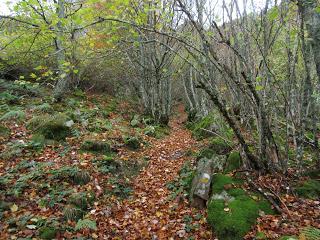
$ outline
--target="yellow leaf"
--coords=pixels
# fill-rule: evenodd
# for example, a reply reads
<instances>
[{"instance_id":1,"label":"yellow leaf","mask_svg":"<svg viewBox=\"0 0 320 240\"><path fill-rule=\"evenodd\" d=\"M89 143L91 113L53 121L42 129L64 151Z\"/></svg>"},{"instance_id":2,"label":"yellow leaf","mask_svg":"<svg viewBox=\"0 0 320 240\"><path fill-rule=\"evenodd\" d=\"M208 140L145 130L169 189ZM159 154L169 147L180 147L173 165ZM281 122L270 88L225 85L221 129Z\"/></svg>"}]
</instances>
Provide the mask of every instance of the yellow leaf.
<instances>
[{"instance_id":1,"label":"yellow leaf","mask_svg":"<svg viewBox=\"0 0 320 240\"><path fill-rule=\"evenodd\" d=\"M14 212L18 211L18 206L15 204L13 204L10 208L11 211Z\"/></svg>"},{"instance_id":2,"label":"yellow leaf","mask_svg":"<svg viewBox=\"0 0 320 240\"><path fill-rule=\"evenodd\" d=\"M156 214L157 217L160 217L164 214L161 212L157 211Z\"/></svg>"}]
</instances>

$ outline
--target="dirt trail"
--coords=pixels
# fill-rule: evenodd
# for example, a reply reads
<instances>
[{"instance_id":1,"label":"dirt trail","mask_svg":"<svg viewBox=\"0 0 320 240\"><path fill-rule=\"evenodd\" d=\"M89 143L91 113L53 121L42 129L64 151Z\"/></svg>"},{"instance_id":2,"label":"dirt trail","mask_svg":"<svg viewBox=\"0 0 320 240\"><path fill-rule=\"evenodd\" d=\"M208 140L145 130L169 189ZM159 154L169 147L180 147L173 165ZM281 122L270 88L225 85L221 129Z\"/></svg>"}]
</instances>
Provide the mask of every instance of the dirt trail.
<instances>
[{"instance_id":1,"label":"dirt trail","mask_svg":"<svg viewBox=\"0 0 320 240\"><path fill-rule=\"evenodd\" d=\"M200 214L204 215L204 213L190 207L185 199L180 197L169 201L170 192L165 185L176 178L180 169L187 160L187 158L184 154L187 150L195 146L196 142L192 138L190 132L184 128L182 122L186 116L181 114L184 111L179 107L179 116L170 122L171 131L170 135L154 143L152 147L145 150L144 155L150 157L149 163L140 173L134 181L134 193L132 198L121 203L117 211L112 214L105 222L108 226L104 226L104 229L113 229L112 233L106 233L112 239L211 239L210 231L203 217L199 219ZM188 232L189 226L195 226L196 229ZM197 221L193 218L198 215Z\"/></svg>"}]
</instances>

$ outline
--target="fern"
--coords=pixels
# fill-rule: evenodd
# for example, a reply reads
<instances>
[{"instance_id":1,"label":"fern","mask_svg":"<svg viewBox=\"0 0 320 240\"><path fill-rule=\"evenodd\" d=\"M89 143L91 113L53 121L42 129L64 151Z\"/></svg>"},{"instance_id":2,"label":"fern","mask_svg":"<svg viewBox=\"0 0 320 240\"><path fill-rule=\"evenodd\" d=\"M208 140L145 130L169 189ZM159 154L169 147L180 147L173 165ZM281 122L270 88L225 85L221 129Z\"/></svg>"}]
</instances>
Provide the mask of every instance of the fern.
<instances>
[{"instance_id":1,"label":"fern","mask_svg":"<svg viewBox=\"0 0 320 240\"><path fill-rule=\"evenodd\" d=\"M303 229L300 234L299 239L312 240L319 240L320 238L320 229L312 227L307 227Z\"/></svg>"},{"instance_id":2,"label":"fern","mask_svg":"<svg viewBox=\"0 0 320 240\"><path fill-rule=\"evenodd\" d=\"M80 219L77 223L75 227L75 229L76 231L84 229L88 229L97 230L96 222L92 220L88 219Z\"/></svg>"},{"instance_id":3,"label":"fern","mask_svg":"<svg viewBox=\"0 0 320 240\"><path fill-rule=\"evenodd\" d=\"M25 113L23 111L19 110L12 110L8 112L3 115L0 119L0 121L13 120L11 119L23 120L25 117Z\"/></svg>"}]
</instances>

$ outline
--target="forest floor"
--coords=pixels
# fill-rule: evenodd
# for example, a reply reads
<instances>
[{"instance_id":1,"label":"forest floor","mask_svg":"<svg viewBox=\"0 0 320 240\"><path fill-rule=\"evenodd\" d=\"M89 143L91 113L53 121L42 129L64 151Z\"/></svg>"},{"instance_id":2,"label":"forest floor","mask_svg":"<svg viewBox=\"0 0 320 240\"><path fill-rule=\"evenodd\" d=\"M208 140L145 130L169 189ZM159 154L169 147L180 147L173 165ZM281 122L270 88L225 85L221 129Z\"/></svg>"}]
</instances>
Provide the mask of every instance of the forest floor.
<instances>
[{"instance_id":1,"label":"forest floor","mask_svg":"<svg viewBox=\"0 0 320 240\"><path fill-rule=\"evenodd\" d=\"M204 239L215 239L208 223L206 211L192 208L189 203L187 187L191 184L185 181L192 176L197 157L202 148L207 146L207 141L196 141L184 124L187 118L183 105L178 105L167 129L160 128L149 123L142 116L138 124L132 124L132 117L139 113L137 107L126 101L121 101L108 97L81 93L70 97L63 103L56 104L42 97L20 98L7 94L0 101L0 222L0 239L111 239L115 240L148 239ZM302 182L307 178L285 178L276 174L263 176L252 174L251 176L257 186L273 192L279 197L282 213L277 215L267 215L261 214L251 232L247 235L246 239L256 239L256 233L264 232L268 239L277 239L284 235L298 235L301 228L308 226L320 228L320 199L301 198L291 192L291 183ZM43 141L28 125L35 119L46 120L60 118L62 113L73 120L71 131L63 141ZM111 149L94 152L83 150L83 145L87 140L96 141L102 146L106 143L110 144ZM133 141L135 149L129 148L128 139L137 140L138 145ZM158 129L161 134L150 136L150 130ZM251 191L249 185L244 185L245 190ZM189 177L182 178L183 174Z\"/></svg>"},{"instance_id":2,"label":"forest floor","mask_svg":"<svg viewBox=\"0 0 320 240\"><path fill-rule=\"evenodd\" d=\"M178 115L170 121L171 132L168 136L153 143L151 148L146 149L142 154L150 157L148 164L140 173L134 181L133 186L134 193L132 198L123 201L114 215L110 216L107 221L99 221L105 230L116 228L115 234L122 239L173 239L176 237L183 239L212 239L211 235L211 231L204 218L206 212L190 208L186 199L182 196L178 196L173 199L169 197L171 193L167 188L167 184L176 179L180 170L189 158L185 156L186 150L193 148L195 151L196 142L192 137L190 131L185 129L183 124L186 120L186 115L184 112L184 107L180 105L178 108ZM197 226L194 231L187 233L185 218L198 219L191 223Z\"/></svg>"}]
</instances>

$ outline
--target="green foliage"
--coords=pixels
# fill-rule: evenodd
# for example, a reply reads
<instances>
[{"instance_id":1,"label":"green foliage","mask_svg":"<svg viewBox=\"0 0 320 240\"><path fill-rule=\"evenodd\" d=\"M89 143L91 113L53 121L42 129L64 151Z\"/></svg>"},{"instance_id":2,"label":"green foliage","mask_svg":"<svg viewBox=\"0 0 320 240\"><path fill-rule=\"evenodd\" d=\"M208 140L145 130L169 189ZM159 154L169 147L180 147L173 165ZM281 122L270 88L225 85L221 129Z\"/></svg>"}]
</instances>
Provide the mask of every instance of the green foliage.
<instances>
[{"instance_id":1,"label":"green foliage","mask_svg":"<svg viewBox=\"0 0 320 240\"><path fill-rule=\"evenodd\" d=\"M79 230L86 229L97 230L96 222L92 220L88 219L82 219L78 220L78 221L75 227L76 232L77 231Z\"/></svg>"},{"instance_id":2,"label":"green foliage","mask_svg":"<svg viewBox=\"0 0 320 240\"><path fill-rule=\"evenodd\" d=\"M167 184L167 188L171 191L172 191L170 198L174 198L180 194L184 194L188 195L189 194L191 189L192 181L195 175L195 172L191 165L191 164L188 160L182 167L179 172L179 176L174 181L170 182Z\"/></svg>"},{"instance_id":3,"label":"green foliage","mask_svg":"<svg viewBox=\"0 0 320 240\"><path fill-rule=\"evenodd\" d=\"M111 148L110 144L106 143L107 142L102 142L90 140L85 140L83 144L81 145L81 149L85 151L97 152L104 153L110 153L111 149Z\"/></svg>"},{"instance_id":4,"label":"green foliage","mask_svg":"<svg viewBox=\"0 0 320 240\"><path fill-rule=\"evenodd\" d=\"M74 183L80 185L84 185L88 183L90 181L91 177L89 173L90 172L88 172L84 170L82 170L75 172L75 173L73 177Z\"/></svg>"},{"instance_id":5,"label":"green foliage","mask_svg":"<svg viewBox=\"0 0 320 240\"><path fill-rule=\"evenodd\" d=\"M299 186L295 188L295 190L299 196L314 199L316 199L320 197L320 181L311 179L304 182Z\"/></svg>"},{"instance_id":6,"label":"green foliage","mask_svg":"<svg viewBox=\"0 0 320 240\"><path fill-rule=\"evenodd\" d=\"M213 199L209 202L208 209L208 222L213 228L219 239L234 240L241 240L251 228L251 227L255 222L259 215L259 211L263 211L270 215L272 212L270 205L265 200L256 200L250 197L243 189L233 188L223 189L228 184L237 184L242 181L232 178L228 176L219 174L214 177L212 191L219 194L223 191L228 191L226 192L234 198L227 202L222 199Z\"/></svg>"},{"instance_id":7,"label":"green foliage","mask_svg":"<svg viewBox=\"0 0 320 240\"><path fill-rule=\"evenodd\" d=\"M298 240L298 237L294 236L283 236L278 240Z\"/></svg>"},{"instance_id":8,"label":"green foliage","mask_svg":"<svg viewBox=\"0 0 320 240\"><path fill-rule=\"evenodd\" d=\"M68 202L73 205L83 210L85 210L87 209L89 205L88 200L86 195L87 194L82 192L80 193L75 193L70 196L69 197Z\"/></svg>"},{"instance_id":9,"label":"green foliage","mask_svg":"<svg viewBox=\"0 0 320 240\"><path fill-rule=\"evenodd\" d=\"M54 110L52 106L48 103L43 103L43 104L35 106L33 109L34 111L44 113L52 113Z\"/></svg>"},{"instance_id":10,"label":"green foliage","mask_svg":"<svg viewBox=\"0 0 320 240\"><path fill-rule=\"evenodd\" d=\"M224 170L226 173L231 172L240 168L242 165L241 157L239 152L235 151L230 153L227 159L225 168Z\"/></svg>"},{"instance_id":11,"label":"green foliage","mask_svg":"<svg viewBox=\"0 0 320 240\"><path fill-rule=\"evenodd\" d=\"M138 137L132 136L128 136L123 138L124 142L126 145L128 147L133 150L136 150L140 148L140 141Z\"/></svg>"},{"instance_id":12,"label":"green foliage","mask_svg":"<svg viewBox=\"0 0 320 240\"><path fill-rule=\"evenodd\" d=\"M67 116L63 114L56 114L56 115L49 116L51 115L38 116L34 117L30 120L29 120L27 124L27 128L31 130L35 133L43 135L46 139L50 139L60 141L60 140L64 140L66 137L71 135L71 129L65 124L68 120Z\"/></svg>"},{"instance_id":13,"label":"green foliage","mask_svg":"<svg viewBox=\"0 0 320 240\"><path fill-rule=\"evenodd\" d=\"M42 226L44 227L39 228L39 237L42 239L48 240L55 239L56 235L58 231L56 228L49 226L51 227L47 226Z\"/></svg>"},{"instance_id":14,"label":"green foliage","mask_svg":"<svg viewBox=\"0 0 320 240\"><path fill-rule=\"evenodd\" d=\"M108 193L110 194L108 195L113 195L118 197L122 199L128 198L132 192L133 191L131 187L128 183L129 182L119 182L119 179L115 178L110 178L108 181L108 183L112 185L112 191Z\"/></svg>"},{"instance_id":15,"label":"green foliage","mask_svg":"<svg viewBox=\"0 0 320 240\"><path fill-rule=\"evenodd\" d=\"M135 114L132 119L131 118L130 125L133 127L137 127L140 123L140 116L136 114Z\"/></svg>"},{"instance_id":16,"label":"green foliage","mask_svg":"<svg viewBox=\"0 0 320 240\"><path fill-rule=\"evenodd\" d=\"M196 122L189 124L188 127L192 132L193 136L197 138L197 139L201 139L206 138L211 136L211 134L206 131L202 130L205 129L209 129L211 125L212 125L215 119L213 115L207 115L207 116Z\"/></svg>"},{"instance_id":17,"label":"green foliage","mask_svg":"<svg viewBox=\"0 0 320 240\"><path fill-rule=\"evenodd\" d=\"M20 102L20 98L14 95L7 91L0 93L0 98L2 102L12 105L13 104L19 104Z\"/></svg>"},{"instance_id":18,"label":"green foliage","mask_svg":"<svg viewBox=\"0 0 320 240\"><path fill-rule=\"evenodd\" d=\"M103 159L99 160L95 160L94 162L97 166L100 172L103 173L116 173L121 171L121 167L119 162L113 159L113 156L105 156Z\"/></svg>"},{"instance_id":19,"label":"green foliage","mask_svg":"<svg viewBox=\"0 0 320 240\"><path fill-rule=\"evenodd\" d=\"M12 110L6 113L2 116L0 117L0 121L4 121L15 120L21 121L25 119L25 112L21 110Z\"/></svg>"},{"instance_id":20,"label":"green foliage","mask_svg":"<svg viewBox=\"0 0 320 240\"><path fill-rule=\"evenodd\" d=\"M6 89L7 92L17 97L28 96L41 96L40 91L41 93L41 88L36 84L30 83L32 82L22 81L23 80L17 81L19 80L12 82L13 81L8 81L1 79L0 80L0 89Z\"/></svg>"},{"instance_id":21,"label":"green foliage","mask_svg":"<svg viewBox=\"0 0 320 240\"><path fill-rule=\"evenodd\" d=\"M320 238L320 229L313 227L307 227L303 229L302 230L300 233L299 237L300 239L313 240L319 240Z\"/></svg>"},{"instance_id":22,"label":"green foliage","mask_svg":"<svg viewBox=\"0 0 320 240\"><path fill-rule=\"evenodd\" d=\"M0 125L0 136L5 137L6 137L10 136L11 130L3 125L1 123Z\"/></svg>"},{"instance_id":23,"label":"green foliage","mask_svg":"<svg viewBox=\"0 0 320 240\"><path fill-rule=\"evenodd\" d=\"M85 213L82 209L78 208L73 205L66 205L63 211L64 216L66 220L78 221L80 219L85 215Z\"/></svg>"},{"instance_id":24,"label":"green foliage","mask_svg":"<svg viewBox=\"0 0 320 240\"><path fill-rule=\"evenodd\" d=\"M231 148L228 143L227 143L222 139L218 137L215 137L210 139L210 144L209 146L215 153L224 155L225 154L231 151Z\"/></svg>"}]
</instances>

